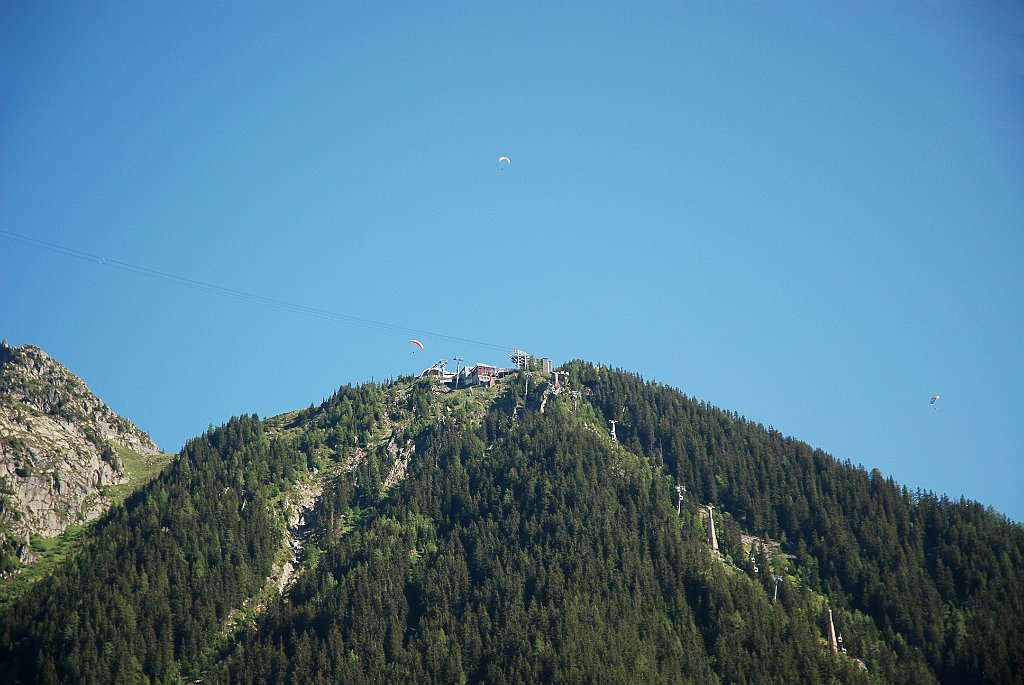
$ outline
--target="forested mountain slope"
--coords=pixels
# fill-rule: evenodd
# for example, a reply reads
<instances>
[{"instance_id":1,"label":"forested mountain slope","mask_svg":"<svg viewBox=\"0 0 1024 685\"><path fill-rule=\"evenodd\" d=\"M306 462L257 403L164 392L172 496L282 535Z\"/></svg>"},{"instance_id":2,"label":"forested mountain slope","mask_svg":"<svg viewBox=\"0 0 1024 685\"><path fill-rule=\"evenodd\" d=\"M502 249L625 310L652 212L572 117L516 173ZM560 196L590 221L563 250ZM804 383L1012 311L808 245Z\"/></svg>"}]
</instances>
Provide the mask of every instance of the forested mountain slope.
<instances>
[{"instance_id":1,"label":"forested mountain slope","mask_svg":"<svg viewBox=\"0 0 1024 685\"><path fill-rule=\"evenodd\" d=\"M875 473L840 463L800 442L626 373L574 361L561 392L534 373L524 408L525 373L507 378L497 388L451 391L414 379L344 388L319 406L267 421L245 416L188 443L174 466L111 513L76 557L0 616L0 676L25 682L103 682L202 678L204 682L907 682L1023 682L1022 640L1014 631L1021 611L1022 528L979 506L906 491ZM848 653L833 654L827 647L827 608L831 608ZM705 508L714 504L722 554L712 552L707 542ZM608 438L607 419L617 420L617 443ZM688 487L680 502L675 485Z\"/></svg>"},{"instance_id":2,"label":"forested mountain slope","mask_svg":"<svg viewBox=\"0 0 1024 685\"><path fill-rule=\"evenodd\" d=\"M809 586L826 594L832 605L870 616L887 643L906 656L920 653L942 682L1021 682L1024 677L1024 641L1019 630L1024 600L1024 529L978 503L909 491L874 471L843 464L801 442L683 396L672 388L644 382L638 377L577 363L572 365L574 379L587 388L596 407L608 418L618 418L619 439L634 452L663 456L665 467L704 501L720 504L744 529L788 543L796 552L798 569ZM851 651L864 654L869 650L855 632L849 636Z\"/></svg>"}]
</instances>

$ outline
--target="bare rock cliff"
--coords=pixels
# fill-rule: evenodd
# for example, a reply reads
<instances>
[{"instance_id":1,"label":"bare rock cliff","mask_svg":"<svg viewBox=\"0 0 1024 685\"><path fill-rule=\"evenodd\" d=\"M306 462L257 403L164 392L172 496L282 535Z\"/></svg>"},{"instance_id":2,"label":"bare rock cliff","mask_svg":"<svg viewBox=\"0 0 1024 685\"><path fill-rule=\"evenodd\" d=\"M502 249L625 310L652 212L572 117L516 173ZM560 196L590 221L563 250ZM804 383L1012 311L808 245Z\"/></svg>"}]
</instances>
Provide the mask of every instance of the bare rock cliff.
<instances>
[{"instance_id":1,"label":"bare rock cliff","mask_svg":"<svg viewBox=\"0 0 1024 685\"><path fill-rule=\"evenodd\" d=\"M69 525L85 522L102 514L111 504L102 487L125 482L128 477L111 441L144 455L158 454L159 450L148 435L115 413L88 389L84 382L40 349L30 345L19 348L10 346L4 341L0 346L0 546L26 562L32 560L29 534L52 536L62 533Z\"/></svg>"}]
</instances>

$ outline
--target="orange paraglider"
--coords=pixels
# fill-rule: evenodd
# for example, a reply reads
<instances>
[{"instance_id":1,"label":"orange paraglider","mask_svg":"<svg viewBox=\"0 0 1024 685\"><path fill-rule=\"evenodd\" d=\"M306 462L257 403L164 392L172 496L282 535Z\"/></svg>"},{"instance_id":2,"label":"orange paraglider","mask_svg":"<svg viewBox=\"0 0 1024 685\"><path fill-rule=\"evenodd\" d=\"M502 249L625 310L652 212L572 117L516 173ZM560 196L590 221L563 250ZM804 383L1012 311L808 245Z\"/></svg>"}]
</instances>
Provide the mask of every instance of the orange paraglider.
<instances>
[{"instance_id":1,"label":"orange paraglider","mask_svg":"<svg viewBox=\"0 0 1024 685\"><path fill-rule=\"evenodd\" d=\"M415 339L411 339L409 342L417 346L422 350L424 350L425 349L422 343L419 341Z\"/></svg>"}]
</instances>

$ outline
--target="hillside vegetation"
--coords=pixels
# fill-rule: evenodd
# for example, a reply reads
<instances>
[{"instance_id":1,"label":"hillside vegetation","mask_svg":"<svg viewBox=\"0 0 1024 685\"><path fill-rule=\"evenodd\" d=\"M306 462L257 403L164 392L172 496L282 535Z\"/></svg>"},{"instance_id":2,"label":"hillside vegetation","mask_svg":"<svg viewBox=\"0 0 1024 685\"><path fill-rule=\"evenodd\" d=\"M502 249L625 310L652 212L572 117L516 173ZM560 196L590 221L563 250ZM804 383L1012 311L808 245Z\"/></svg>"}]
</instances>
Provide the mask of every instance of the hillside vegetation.
<instances>
[{"instance_id":1,"label":"hillside vegetation","mask_svg":"<svg viewBox=\"0 0 1024 685\"><path fill-rule=\"evenodd\" d=\"M524 405L525 373L511 376L496 387L450 392L421 379L342 388L321 405L270 420L242 416L187 443L174 465L105 516L76 555L0 614L0 677L21 682L379 682L968 683L1024 681L1024 650L1015 630L1022 607L1024 530L979 504L908 491L877 473L841 463L803 443L629 374L574 361L561 392L534 373ZM829 607L848 652L833 654L825 640ZM714 504L721 553L708 547L705 508ZM618 442L609 439L607 420L616 419Z\"/></svg>"},{"instance_id":2,"label":"hillside vegetation","mask_svg":"<svg viewBox=\"0 0 1024 685\"><path fill-rule=\"evenodd\" d=\"M0 577L39 574L30 565L40 560L52 559L54 549L70 541L81 527L103 514L109 507L146 482L169 461L144 432L106 406L77 376L36 346L12 347L0 340ZM13 591L10 583L0 581L0 595L7 596Z\"/></svg>"}]
</instances>

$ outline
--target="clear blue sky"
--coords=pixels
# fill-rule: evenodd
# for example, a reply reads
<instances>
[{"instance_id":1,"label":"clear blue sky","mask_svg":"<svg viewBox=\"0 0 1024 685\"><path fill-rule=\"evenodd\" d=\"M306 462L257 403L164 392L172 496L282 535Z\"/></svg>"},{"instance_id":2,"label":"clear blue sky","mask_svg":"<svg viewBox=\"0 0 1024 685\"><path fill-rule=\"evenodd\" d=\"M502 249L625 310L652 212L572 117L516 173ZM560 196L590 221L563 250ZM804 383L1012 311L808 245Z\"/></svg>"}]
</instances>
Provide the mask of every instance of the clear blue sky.
<instances>
[{"instance_id":1,"label":"clear blue sky","mask_svg":"<svg viewBox=\"0 0 1024 685\"><path fill-rule=\"evenodd\" d=\"M1024 385L1024 7L1019 3L318 3L8 3L0 5L0 229L161 272L366 319L531 351L559 362L581 358L627 368L917 487L975 498L1024 520L1021 396ZM0 337L41 346L168 449L237 413L270 415L318 402L341 384L417 372L441 357L502 363L497 350L420 334L427 352L414 352L406 334L302 315L71 257L0 234Z\"/></svg>"}]
</instances>

